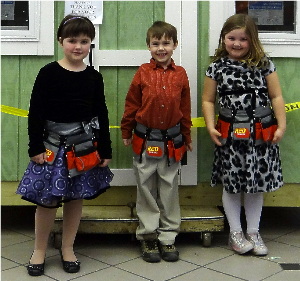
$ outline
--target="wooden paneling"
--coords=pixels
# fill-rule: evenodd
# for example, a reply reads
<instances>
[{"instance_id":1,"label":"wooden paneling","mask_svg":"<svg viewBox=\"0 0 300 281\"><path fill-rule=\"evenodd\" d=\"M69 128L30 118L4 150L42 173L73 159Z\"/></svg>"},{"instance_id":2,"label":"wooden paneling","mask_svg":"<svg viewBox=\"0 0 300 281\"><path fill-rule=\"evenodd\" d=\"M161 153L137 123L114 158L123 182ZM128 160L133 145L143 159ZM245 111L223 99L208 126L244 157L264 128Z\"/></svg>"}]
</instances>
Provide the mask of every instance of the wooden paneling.
<instances>
[{"instance_id":1,"label":"wooden paneling","mask_svg":"<svg viewBox=\"0 0 300 281\"><path fill-rule=\"evenodd\" d=\"M103 74L105 86L105 92L109 114L109 118L111 126L120 126L120 122L123 114L125 97L128 90L129 85L134 74L137 68L134 67L100 67L100 72ZM111 168L127 168L132 166L132 155L131 148L123 145L120 128L112 128L110 129L113 148L113 159L110 165Z\"/></svg>"},{"instance_id":2,"label":"wooden paneling","mask_svg":"<svg viewBox=\"0 0 300 281\"><path fill-rule=\"evenodd\" d=\"M153 2L130 1L120 1L118 6L118 10L119 14L118 19L119 30L118 31L118 49L124 50L131 49L145 49L145 44L146 32L153 20Z\"/></svg>"},{"instance_id":3,"label":"wooden paneling","mask_svg":"<svg viewBox=\"0 0 300 281\"><path fill-rule=\"evenodd\" d=\"M28 109L29 105L32 88L40 68L49 63L52 57L25 56L20 56L20 82L19 80L20 89L18 99L19 97L19 108ZM19 117L19 159L18 178L22 177L26 168L28 164L29 159L27 150L28 149L27 118Z\"/></svg>"},{"instance_id":4,"label":"wooden paneling","mask_svg":"<svg viewBox=\"0 0 300 281\"><path fill-rule=\"evenodd\" d=\"M19 157L18 153L19 141L19 118L15 117L2 113L1 116L1 176L2 180L18 180L17 174ZM3 56L1 64L1 103L7 105L18 107L19 105L20 75L20 62L18 56Z\"/></svg>"},{"instance_id":5,"label":"wooden paneling","mask_svg":"<svg viewBox=\"0 0 300 281\"><path fill-rule=\"evenodd\" d=\"M99 26L100 40L99 47L104 50L127 49L146 49L145 39L147 29L154 20L164 20L164 1L105 1L103 24ZM61 49L55 39L55 55L50 57L42 56L2 56L1 71L2 104L19 108L27 109L33 83L37 73L42 66L51 61L62 57ZM2 181L18 181L22 176L28 161L27 148L27 118L18 117L2 113L1 128L2 155L1 160L1 173ZM136 67L99 67L104 77L106 97L108 106L111 125L119 126L124 107L124 100L131 80L136 70ZM300 183L299 165L300 109L287 114L287 121L288 125L286 134L281 144L281 153L285 183ZM300 66L300 59L282 58L273 59L275 60L286 103L299 102ZM202 116L201 107L201 96L204 74L209 62L208 49L208 13L209 5L208 1L199 1L198 6L199 19L198 30L198 41L199 45L198 62L199 107L198 116ZM205 128L198 128L198 176L200 183L208 182L210 178L213 147ZM123 146L119 129L111 129L114 153L111 168L127 168L132 166L130 149ZM55 31L64 14L64 1L55 1ZM146 63L149 58L145 58Z\"/></svg>"},{"instance_id":6,"label":"wooden paneling","mask_svg":"<svg viewBox=\"0 0 300 281\"><path fill-rule=\"evenodd\" d=\"M198 89L199 96L198 103L198 116L203 116L201 109L201 97L205 72L210 62L210 59L208 49L208 40L205 38L209 38L209 2L205 1L200 1L198 5L198 18L199 20L198 27ZM206 128L198 128L198 168L198 179L202 182L209 181L211 173L213 152L213 144L207 132Z\"/></svg>"},{"instance_id":7,"label":"wooden paneling","mask_svg":"<svg viewBox=\"0 0 300 281\"><path fill-rule=\"evenodd\" d=\"M285 135L280 144L284 181L290 183L300 183L299 163L300 155L300 109L287 113L287 129ZM300 102L300 91L299 87L300 83L300 75L299 71L300 65L300 59L286 58L273 58L274 62L276 66L280 81L282 89L284 99L286 104L296 102Z\"/></svg>"}]
</instances>

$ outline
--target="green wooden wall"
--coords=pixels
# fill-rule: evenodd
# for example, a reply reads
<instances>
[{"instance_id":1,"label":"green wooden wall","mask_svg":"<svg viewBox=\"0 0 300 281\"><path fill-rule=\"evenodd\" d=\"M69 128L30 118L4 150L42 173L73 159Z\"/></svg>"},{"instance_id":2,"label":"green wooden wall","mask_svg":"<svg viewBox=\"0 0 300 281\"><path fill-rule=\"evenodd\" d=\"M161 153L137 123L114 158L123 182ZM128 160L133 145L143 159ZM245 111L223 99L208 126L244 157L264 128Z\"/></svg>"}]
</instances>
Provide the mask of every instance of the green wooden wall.
<instances>
[{"instance_id":1,"label":"green wooden wall","mask_svg":"<svg viewBox=\"0 0 300 281\"><path fill-rule=\"evenodd\" d=\"M145 41L145 33L154 20L164 20L164 1L105 1L103 23L99 28L100 40L99 45L101 49L133 50L146 48ZM15 107L27 110L33 83L40 68L50 61L59 59L62 55L60 48L55 40L55 56L2 56L1 71L1 87L2 93L1 104ZM27 118L19 117L2 113L1 126L1 181L19 181L28 163L27 146L28 141L27 132ZM100 71L104 77L106 96L111 125L119 125L123 110L125 96L130 82L137 67L101 67ZM287 114L287 133L281 144L281 152L285 182L290 183L300 183L300 177L298 165L299 160L300 118L300 110L296 110ZM202 116L201 107L201 96L204 74L209 63L208 48L208 17L209 3L205 1L198 1L198 44L199 48L198 59L198 116ZM300 101L298 87L300 80L300 59L282 58L275 58L274 61L277 67L286 103L296 102ZM210 175L210 165L212 158L213 147L205 128L198 128L198 146L198 177L200 183L209 181ZM111 129L114 153L111 168L131 168L131 151L123 146L119 129ZM55 1L55 31L64 14L64 1Z\"/></svg>"}]
</instances>

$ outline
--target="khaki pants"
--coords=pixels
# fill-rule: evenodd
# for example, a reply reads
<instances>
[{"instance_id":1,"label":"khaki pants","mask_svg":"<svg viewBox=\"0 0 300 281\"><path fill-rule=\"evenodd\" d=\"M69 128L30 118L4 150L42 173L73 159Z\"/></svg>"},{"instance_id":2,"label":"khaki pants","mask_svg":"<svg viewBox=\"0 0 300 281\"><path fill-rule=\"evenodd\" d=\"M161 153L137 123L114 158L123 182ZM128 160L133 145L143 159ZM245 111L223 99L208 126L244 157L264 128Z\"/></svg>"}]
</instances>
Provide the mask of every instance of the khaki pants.
<instances>
[{"instance_id":1,"label":"khaki pants","mask_svg":"<svg viewBox=\"0 0 300 281\"><path fill-rule=\"evenodd\" d=\"M138 240L157 239L164 245L174 244L177 235L179 231L181 219L178 190L178 178L179 162L176 162L172 159L169 167L167 164L167 157L165 156L161 159L146 158L144 152L142 158L142 163L139 163L139 156L134 156L133 161L133 168L136 176L137 184L137 197L136 208L139 221L139 225L136 231L136 236Z\"/></svg>"}]
</instances>

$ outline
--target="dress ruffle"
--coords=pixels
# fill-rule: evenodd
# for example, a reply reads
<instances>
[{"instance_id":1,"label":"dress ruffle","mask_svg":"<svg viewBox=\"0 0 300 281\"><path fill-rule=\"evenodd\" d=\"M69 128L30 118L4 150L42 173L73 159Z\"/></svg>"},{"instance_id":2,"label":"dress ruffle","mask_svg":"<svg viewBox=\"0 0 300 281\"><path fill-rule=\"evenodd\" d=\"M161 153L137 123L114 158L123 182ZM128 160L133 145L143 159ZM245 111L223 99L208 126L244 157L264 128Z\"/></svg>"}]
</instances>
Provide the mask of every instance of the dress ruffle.
<instances>
[{"instance_id":1,"label":"dress ruffle","mask_svg":"<svg viewBox=\"0 0 300 281\"><path fill-rule=\"evenodd\" d=\"M57 154L55 161L50 166L48 163L40 164L30 161L17 189L16 193L22 196L23 199L41 206L53 208L60 207L62 202L66 202L71 200L84 199L93 199L108 189L113 178L113 174L108 167L96 167L80 175L70 178L69 175L66 163L65 150L63 146L61 146Z\"/></svg>"}]
</instances>

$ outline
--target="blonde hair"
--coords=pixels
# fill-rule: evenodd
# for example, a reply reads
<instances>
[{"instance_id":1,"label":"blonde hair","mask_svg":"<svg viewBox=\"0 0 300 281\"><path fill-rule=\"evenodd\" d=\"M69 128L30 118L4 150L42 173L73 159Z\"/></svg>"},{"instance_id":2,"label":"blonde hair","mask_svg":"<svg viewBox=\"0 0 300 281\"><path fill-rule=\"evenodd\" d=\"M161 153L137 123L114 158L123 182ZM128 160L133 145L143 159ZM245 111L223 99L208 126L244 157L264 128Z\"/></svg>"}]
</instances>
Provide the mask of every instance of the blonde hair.
<instances>
[{"instance_id":1,"label":"blonde hair","mask_svg":"<svg viewBox=\"0 0 300 281\"><path fill-rule=\"evenodd\" d=\"M228 51L227 53L224 42L225 36L227 34L233 30L243 28L245 29L245 32L249 38L249 42L250 46L249 51L243 60L245 62L250 66L262 67L267 64L266 54L259 39L258 34L258 30L257 26L252 18L246 14L235 14L227 19L224 24L220 34L218 47L215 52L213 59L215 61L220 58L228 55Z\"/></svg>"}]
</instances>

